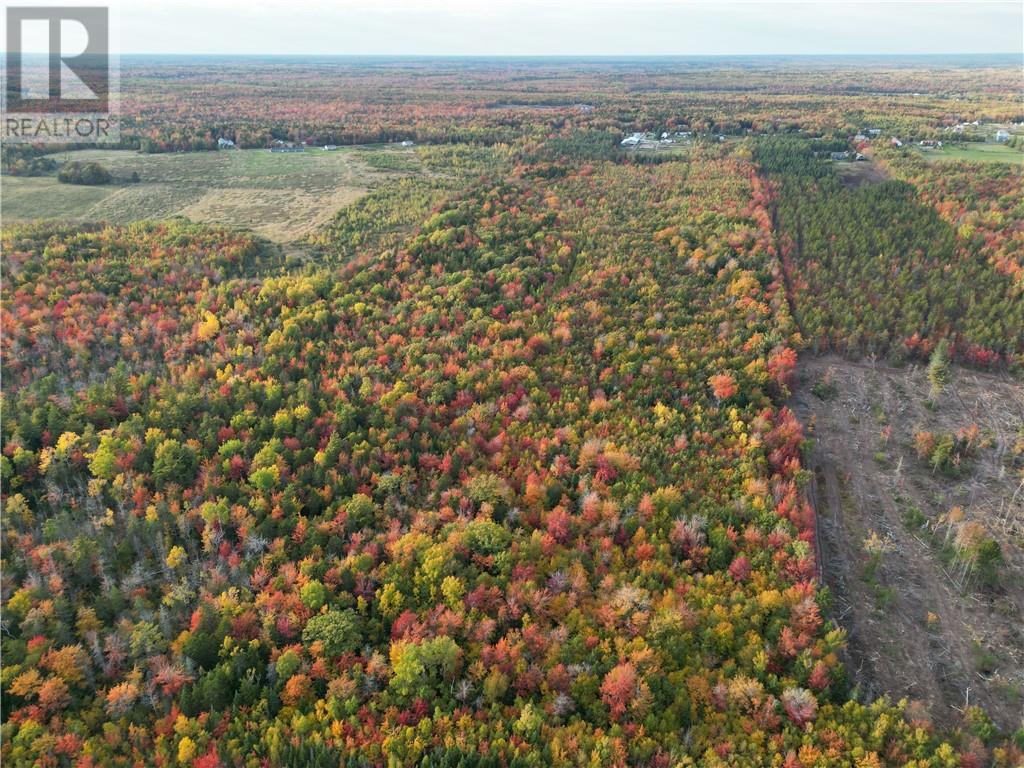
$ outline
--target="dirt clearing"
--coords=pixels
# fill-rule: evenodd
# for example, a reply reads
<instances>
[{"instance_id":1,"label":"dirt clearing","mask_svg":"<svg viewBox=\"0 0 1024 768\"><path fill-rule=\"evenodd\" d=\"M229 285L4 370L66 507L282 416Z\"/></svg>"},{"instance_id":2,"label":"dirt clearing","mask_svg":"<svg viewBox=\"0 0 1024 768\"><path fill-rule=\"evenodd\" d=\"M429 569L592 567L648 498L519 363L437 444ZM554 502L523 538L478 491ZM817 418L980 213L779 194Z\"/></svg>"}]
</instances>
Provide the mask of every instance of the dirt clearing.
<instances>
[{"instance_id":1,"label":"dirt clearing","mask_svg":"<svg viewBox=\"0 0 1024 768\"><path fill-rule=\"evenodd\" d=\"M846 188L854 189L861 186L875 184L885 181L890 178L887 172L873 161L854 161L850 162L836 162L834 166L841 182Z\"/></svg>"},{"instance_id":2,"label":"dirt clearing","mask_svg":"<svg viewBox=\"0 0 1024 768\"><path fill-rule=\"evenodd\" d=\"M801 381L789 403L815 440L807 462L813 477L807 490L817 510L823 577L832 594L831 616L848 631L847 672L865 700L884 695L914 700L911 711L945 727L959 723L966 704L982 706L1005 733L1021 727L1024 704L1024 545L1024 383L1008 376L953 369L947 388L929 405L929 382L923 367L895 368L828 357L801 360ZM942 444L949 438L954 447L949 455L934 447L923 459L919 449Z\"/></svg>"}]
</instances>

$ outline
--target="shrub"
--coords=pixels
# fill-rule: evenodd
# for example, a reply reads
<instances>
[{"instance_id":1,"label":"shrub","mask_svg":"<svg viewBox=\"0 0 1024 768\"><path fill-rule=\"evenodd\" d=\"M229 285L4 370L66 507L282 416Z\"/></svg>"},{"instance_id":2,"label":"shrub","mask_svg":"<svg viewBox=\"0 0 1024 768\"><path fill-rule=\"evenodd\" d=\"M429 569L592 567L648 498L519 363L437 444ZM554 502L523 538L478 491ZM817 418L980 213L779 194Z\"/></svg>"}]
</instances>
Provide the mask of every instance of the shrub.
<instances>
[{"instance_id":1,"label":"shrub","mask_svg":"<svg viewBox=\"0 0 1024 768\"><path fill-rule=\"evenodd\" d=\"M101 185L110 183L112 178L109 172L97 162L69 161L61 166L57 177L60 182L79 185Z\"/></svg>"}]
</instances>

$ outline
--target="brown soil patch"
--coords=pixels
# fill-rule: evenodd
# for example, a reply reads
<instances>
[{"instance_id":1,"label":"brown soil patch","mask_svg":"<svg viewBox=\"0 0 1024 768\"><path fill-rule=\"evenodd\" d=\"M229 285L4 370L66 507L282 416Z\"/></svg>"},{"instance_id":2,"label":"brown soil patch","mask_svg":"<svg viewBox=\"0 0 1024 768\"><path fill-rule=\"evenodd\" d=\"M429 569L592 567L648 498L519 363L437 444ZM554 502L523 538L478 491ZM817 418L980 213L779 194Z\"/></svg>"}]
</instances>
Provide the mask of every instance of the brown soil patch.
<instances>
[{"instance_id":1,"label":"brown soil patch","mask_svg":"<svg viewBox=\"0 0 1024 768\"><path fill-rule=\"evenodd\" d=\"M855 188L865 185L876 184L887 180L891 177L883 168L872 161L855 161L835 163L835 168L843 185L848 188Z\"/></svg>"},{"instance_id":2,"label":"brown soil patch","mask_svg":"<svg viewBox=\"0 0 1024 768\"><path fill-rule=\"evenodd\" d=\"M818 513L819 548L823 577L833 596L831 615L848 633L847 674L863 698L912 699L936 724L947 727L958 723L966 703L982 706L1005 733L1021 727L1024 698L1024 497L1020 447L1024 426L1024 383L1009 377L956 369L934 409L927 408L928 380L922 367L894 368L827 357L801 360L802 379L789 403L816 442L807 459L813 478L807 491ZM1000 545L1004 559L995 587L986 587L975 577L962 578L961 563L952 556L955 529L945 517L953 506L963 507L966 521L979 521ZM955 478L932 471L917 455L913 438L919 430L950 433L975 423L980 428L984 445ZM873 571L864 540L875 533L887 548ZM824 399L812 391L827 373L835 394Z\"/></svg>"}]
</instances>

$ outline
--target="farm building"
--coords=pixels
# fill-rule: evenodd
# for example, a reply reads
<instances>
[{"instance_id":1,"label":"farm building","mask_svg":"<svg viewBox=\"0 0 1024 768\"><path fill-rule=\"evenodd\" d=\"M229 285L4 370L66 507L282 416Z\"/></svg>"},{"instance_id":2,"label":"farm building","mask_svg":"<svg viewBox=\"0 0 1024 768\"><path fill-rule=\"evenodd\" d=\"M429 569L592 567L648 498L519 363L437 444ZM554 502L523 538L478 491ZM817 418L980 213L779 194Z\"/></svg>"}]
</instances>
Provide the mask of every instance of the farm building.
<instances>
[{"instance_id":1,"label":"farm building","mask_svg":"<svg viewBox=\"0 0 1024 768\"><path fill-rule=\"evenodd\" d=\"M414 142L410 140L405 140L401 142L401 146L406 147L410 147L414 145Z\"/></svg>"},{"instance_id":2,"label":"farm building","mask_svg":"<svg viewBox=\"0 0 1024 768\"><path fill-rule=\"evenodd\" d=\"M338 149L338 146L333 144L327 144L323 146L323 150L326 151L333 151Z\"/></svg>"},{"instance_id":3,"label":"farm building","mask_svg":"<svg viewBox=\"0 0 1024 768\"><path fill-rule=\"evenodd\" d=\"M848 159L848 153L844 151L834 151L830 153L830 159L834 161L838 160L840 161Z\"/></svg>"},{"instance_id":4,"label":"farm building","mask_svg":"<svg viewBox=\"0 0 1024 768\"><path fill-rule=\"evenodd\" d=\"M1001 129L996 132L995 137L995 142L1005 142L1009 141L1010 136L1007 130Z\"/></svg>"},{"instance_id":5,"label":"farm building","mask_svg":"<svg viewBox=\"0 0 1024 768\"><path fill-rule=\"evenodd\" d=\"M233 140L222 137L218 139L218 149L227 149L235 147L235 143Z\"/></svg>"}]
</instances>

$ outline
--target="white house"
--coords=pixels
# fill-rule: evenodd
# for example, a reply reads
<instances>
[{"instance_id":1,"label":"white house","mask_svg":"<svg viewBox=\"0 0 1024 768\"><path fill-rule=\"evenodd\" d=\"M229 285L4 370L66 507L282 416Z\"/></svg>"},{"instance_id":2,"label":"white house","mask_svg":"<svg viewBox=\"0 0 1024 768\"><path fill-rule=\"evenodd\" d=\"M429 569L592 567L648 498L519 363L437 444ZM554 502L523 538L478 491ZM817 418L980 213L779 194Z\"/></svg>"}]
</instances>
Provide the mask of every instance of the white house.
<instances>
[{"instance_id":1,"label":"white house","mask_svg":"<svg viewBox=\"0 0 1024 768\"><path fill-rule=\"evenodd\" d=\"M404 147L410 147L414 145L414 142L410 140L405 140L401 142L401 146Z\"/></svg>"},{"instance_id":2,"label":"white house","mask_svg":"<svg viewBox=\"0 0 1024 768\"><path fill-rule=\"evenodd\" d=\"M222 137L218 139L218 149L226 149L235 147L235 141Z\"/></svg>"},{"instance_id":3,"label":"white house","mask_svg":"<svg viewBox=\"0 0 1024 768\"><path fill-rule=\"evenodd\" d=\"M326 144L322 147L324 151L333 151L337 149L338 149L337 145L331 144Z\"/></svg>"},{"instance_id":4,"label":"white house","mask_svg":"<svg viewBox=\"0 0 1024 768\"><path fill-rule=\"evenodd\" d=\"M1007 130L1001 129L996 132L995 137L996 142L1005 142L1009 141L1010 136Z\"/></svg>"}]
</instances>

